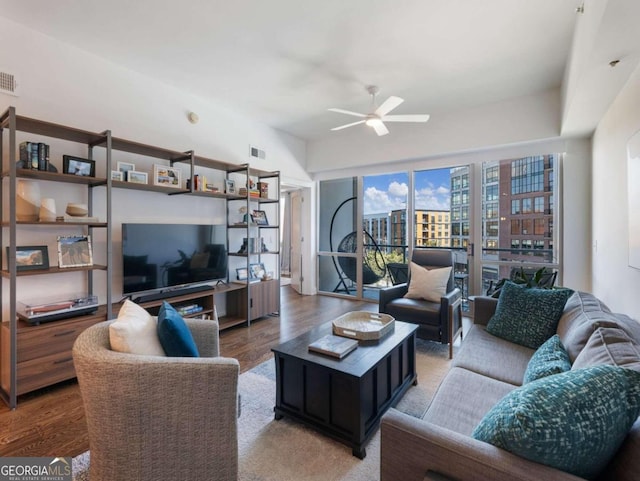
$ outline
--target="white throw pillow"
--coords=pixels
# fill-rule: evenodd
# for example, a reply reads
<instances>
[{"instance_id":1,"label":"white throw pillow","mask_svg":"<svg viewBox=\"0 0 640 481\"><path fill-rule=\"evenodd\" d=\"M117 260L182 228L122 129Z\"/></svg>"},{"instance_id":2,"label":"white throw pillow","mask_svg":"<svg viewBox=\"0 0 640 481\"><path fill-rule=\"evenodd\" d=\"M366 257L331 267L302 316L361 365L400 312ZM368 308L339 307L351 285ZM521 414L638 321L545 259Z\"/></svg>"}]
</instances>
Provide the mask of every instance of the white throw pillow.
<instances>
[{"instance_id":1,"label":"white throw pillow","mask_svg":"<svg viewBox=\"0 0 640 481\"><path fill-rule=\"evenodd\" d=\"M157 332L157 319L152 316L142 307L129 300L126 300L120 310L117 319L109 325L109 333L111 349L119 352L144 355L166 356L166 355L160 343Z\"/></svg>"},{"instance_id":2,"label":"white throw pillow","mask_svg":"<svg viewBox=\"0 0 640 481\"><path fill-rule=\"evenodd\" d=\"M435 302L439 302L440 298L446 294L447 285L450 277L452 267L439 268L430 270L411 261L410 266L410 280L407 294L403 297L414 299L423 299Z\"/></svg>"}]
</instances>

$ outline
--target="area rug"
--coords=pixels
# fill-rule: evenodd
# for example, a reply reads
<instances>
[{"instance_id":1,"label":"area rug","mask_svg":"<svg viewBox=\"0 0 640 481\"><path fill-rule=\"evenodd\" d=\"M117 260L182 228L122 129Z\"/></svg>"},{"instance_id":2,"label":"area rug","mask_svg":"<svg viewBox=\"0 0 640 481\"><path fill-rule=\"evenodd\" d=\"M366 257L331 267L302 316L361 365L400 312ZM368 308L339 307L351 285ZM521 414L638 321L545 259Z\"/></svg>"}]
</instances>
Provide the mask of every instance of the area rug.
<instances>
[{"instance_id":1,"label":"area rug","mask_svg":"<svg viewBox=\"0 0 640 481\"><path fill-rule=\"evenodd\" d=\"M273 360L270 360L239 376L239 386L242 402L242 412L238 422L239 452L239 481L374 481L379 480L380 448L380 435L378 431L366 446L366 456L364 460L360 460L352 455L350 448L294 421L285 418L278 421L274 420L273 408L275 403L275 370ZM417 340L417 359L418 385L410 388L395 408L418 418L424 413L437 387L449 368L448 346L426 341ZM88 481L89 451L73 458L73 481Z\"/></svg>"}]
</instances>

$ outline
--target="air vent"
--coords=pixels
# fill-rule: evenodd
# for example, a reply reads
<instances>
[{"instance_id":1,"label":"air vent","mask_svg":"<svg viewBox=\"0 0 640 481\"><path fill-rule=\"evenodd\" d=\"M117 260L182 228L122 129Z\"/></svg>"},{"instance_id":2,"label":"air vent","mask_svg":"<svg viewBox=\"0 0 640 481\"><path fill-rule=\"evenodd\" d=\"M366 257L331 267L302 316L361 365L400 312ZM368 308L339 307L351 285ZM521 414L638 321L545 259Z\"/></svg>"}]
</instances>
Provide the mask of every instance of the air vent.
<instances>
[{"instance_id":1,"label":"air vent","mask_svg":"<svg viewBox=\"0 0 640 481\"><path fill-rule=\"evenodd\" d=\"M5 72L0 71L0 93L4 93L12 95L17 96L19 95L18 86L18 82L15 75Z\"/></svg>"},{"instance_id":2,"label":"air vent","mask_svg":"<svg viewBox=\"0 0 640 481\"><path fill-rule=\"evenodd\" d=\"M254 158L265 159L266 155L265 151L258 148L250 145L250 157Z\"/></svg>"}]
</instances>

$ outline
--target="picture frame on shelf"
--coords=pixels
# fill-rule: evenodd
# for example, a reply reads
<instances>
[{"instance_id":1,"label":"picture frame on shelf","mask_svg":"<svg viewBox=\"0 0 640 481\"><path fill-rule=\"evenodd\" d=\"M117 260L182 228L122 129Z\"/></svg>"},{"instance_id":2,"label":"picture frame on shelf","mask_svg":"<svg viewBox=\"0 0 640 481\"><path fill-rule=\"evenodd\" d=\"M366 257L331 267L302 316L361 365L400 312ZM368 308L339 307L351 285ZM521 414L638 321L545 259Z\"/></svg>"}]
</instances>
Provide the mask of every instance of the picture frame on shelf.
<instances>
[{"instance_id":1,"label":"picture frame on shelf","mask_svg":"<svg viewBox=\"0 0 640 481\"><path fill-rule=\"evenodd\" d=\"M124 181L128 181L128 172L131 171L135 171L135 164L126 162L117 162L117 170L123 173L123 177L122 180Z\"/></svg>"},{"instance_id":2,"label":"picture frame on shelf","mask_svg":"<svg viewBox=\"0 0 640 481\"><path fill-rule=\"evenodd\" d=\"M68 268L89 266L93 266L93 261L90 235L73 235L69 236L57 236L58 258L58 263L60 268Z\"/></svg>"},{"instance_id":3,"label":"picture frame on shelf","mask_svg":"<svg viewBox=\"0 0 640 481\"><path fill-rule=\"evenodd\" d=\"M237 194L235 181L231 179L225 179L225 193L230 194Z\"/></svg>"},{"instance_id":4,"label":"picture frame on shelf","mask_svg":"<svg viewBox=\"0 0 640 481\"><path fill-rule=\"evenodd\" d=\"M114 181L124 181L124 172L120 171L111 171L111 180Z\"/></svg>"},{"instance_id":5,"label":"picture frame on shelf","mask_svg":"<svg viewBox=\"0 0 640 481\"><path fill-rule=\"evenodd\" d=\"M148 182L148 174L144 172L134 171L135 170L131 170L127 172L127 182L131 183L140 184L147 184Z\"/></svg>"},{"instance_id":6,"label":"picture frame on shelf","mask_svg":"<svg viewBox=\"0 0 640 481\"><path fill-rule=\"evenodd\" d=\"M180 188L182 184L181 181L181 170L177 168L173 167L166 166L158 164L153 165L153 185L175 188Z\"/></svg>"},{"instance_id":7,"label":"picture frame on shelf","mask_svg":"<svg viewBox=\"0 0 640 481\"><path fill-rule=\"evenodd\" d=\"M266 182L259 182L258 181L257 186L259 193L260 198L268 198L269 196L269 190L268 192L269 184Z\"/></svg>"},{"instance_id":8,"label":"picture frame on shelf","mask_svg":"<svg viewBox=\"0 0 640 481\"><path fill-rule=\"evenodd\" d=\"M236 268L236 274L237 280L244 281L248 280L248 270L245 266L241 268Z\"/></svg>"},{"instance_id":9,"label":"picture frame on shelf","mask_svg":"<svg viewBox=\"0 0 640 481\"><path fill-rule=\"evenodd\" d=\"M254 210L251 215L252 222L256 224L257 225L269 225L268 222L267 215L266 217L266 212L262 210Z\"/></svg>"},{"instance_id":10,"label":"picture frame on shelf","mask_svg":"<svg viewBox=\"0 0 640 481\"><path fill-rule=\"evenodd\" d=\"M63 155L63 173L73 175L87 177L95 177L95 161L69 155Z\"/></svg>"},{"instance_id":11,"label":"picture frame on shelf","mask_svg":"<svg viewBox=\"0 0 640 481\"><path fill-rule=\"evenodd\" d=\"M250 274L252 279L262 279L265 275L266 272L265 267L263 263L253 263L249 265Z\"/></svg>"},{"instance_id":12,"label":"picture frame on shelf","mask_svg":"<svg viewBox=\"0 0 640 481\"><path fill-rule=\"evenodd\" d=\"M48 246L16 246L16 269L18 272L36 270L45 270L49 269ZM7 245L6 250L7 268L8 270L9 248Z\"/></svg>"}]
</instances>

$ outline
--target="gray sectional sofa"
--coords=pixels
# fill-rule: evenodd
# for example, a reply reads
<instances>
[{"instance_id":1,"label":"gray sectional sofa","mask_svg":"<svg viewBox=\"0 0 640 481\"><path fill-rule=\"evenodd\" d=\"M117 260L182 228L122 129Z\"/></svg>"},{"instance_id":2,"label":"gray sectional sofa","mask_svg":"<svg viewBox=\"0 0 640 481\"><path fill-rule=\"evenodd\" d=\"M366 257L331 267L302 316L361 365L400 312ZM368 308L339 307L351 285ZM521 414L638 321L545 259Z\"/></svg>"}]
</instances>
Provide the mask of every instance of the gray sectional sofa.
<instances>
[{"instance_id":1,"label":"gray sectional sofa","mask_svg":"<svg viewBox=\"0 0 640 481\"><path fill-rule=\"evenodd\" d=\"M466 336L449 372L443 380L423 418L419 420L391 408L383 418L381 424L381 481L466 480L506 481L575 480L584 479L551 467L531 461L488 443L474 439L471 434L489 410L501 399L523 383L523 377L534 350L488 334L485 328L497 305L498 299L479 297L474 302L474 324ZM557 327L557 332L574 367L602 364L616 364L640 371L640 324L625 315L611 313L607 307L590 293L576 292L567 301ZM598 480L632 481L640 479L640 420L636 420L624 442Z\"/></svg>"}]
</instances>

